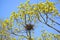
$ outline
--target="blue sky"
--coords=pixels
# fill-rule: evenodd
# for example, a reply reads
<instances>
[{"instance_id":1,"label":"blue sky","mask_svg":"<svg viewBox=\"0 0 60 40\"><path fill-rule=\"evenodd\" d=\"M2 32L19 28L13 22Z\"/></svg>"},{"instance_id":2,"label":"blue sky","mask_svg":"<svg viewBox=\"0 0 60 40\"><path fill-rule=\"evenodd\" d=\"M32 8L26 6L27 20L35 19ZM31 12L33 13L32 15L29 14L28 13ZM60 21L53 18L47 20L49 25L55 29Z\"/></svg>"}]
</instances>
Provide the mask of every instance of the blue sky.
<instances>
[{"instance_id":1,"label":"blue sky","mask_svg":"<svg viewBox=\"0 0 60 40\"><path fill-rule=\"evenodd\" d=\"M0 17L1 19L5 19L10 17L12 11L16 11L16 13L18 9L17 8L19 4L25 2L27 0L0 0ZM44 24L45 27L44 28L40 27L36 28L35 32L36 36L40 34L39 32L41 29L45 29L50 32L57 34L60 34L54 30L50 28L45 25ZM38 0L31 0L31 3L38 3L40 1ZM56 6L56 8L60 11L59 7L60 8L59 4L58 3ZM57 2L57 0L51 0L49 1ZM56 27L54 27L60 30L60 27L58 26ZM59 18L58 20L57 18L58 22L60 22ZM44 2L46 0L41 0ZM36 26L40 26L38 25L40 24L36 25ZM37 33L37 34L36 35L36 33Z\"/></svg>"}]
</instances>

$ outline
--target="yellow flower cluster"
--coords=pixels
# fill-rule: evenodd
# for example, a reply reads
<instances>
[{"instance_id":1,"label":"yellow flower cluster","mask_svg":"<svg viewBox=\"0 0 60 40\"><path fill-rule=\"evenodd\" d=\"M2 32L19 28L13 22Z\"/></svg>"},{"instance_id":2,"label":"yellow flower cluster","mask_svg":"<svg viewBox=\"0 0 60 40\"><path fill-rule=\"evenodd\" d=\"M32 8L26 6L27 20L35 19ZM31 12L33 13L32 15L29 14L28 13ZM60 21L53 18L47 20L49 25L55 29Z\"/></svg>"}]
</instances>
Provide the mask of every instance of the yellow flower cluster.
<instances>
[{"instance_id":1,"label":"yellow flower cluster","mask_svg":"<svg viewBox=\"0 0 60 40\"><path fill-rule=\"evenodd\" d=\"M7 24L3 22L2 24L2 28L4 28L8 25Z\"/></svg>"},{"instance_id":2,"label":"yellow flower cluster","mask_svg":"<svg viewBox=\"0 0 60 40\"><path fill-rule=\"evenodd\" d=\"M9 20L7 18L4 22L7 24L9 24Z\"/></svg>"},{"instance_id":3,"label":"yellow flower cluster","mask_svg":"<svg viewBox=\"0 0 60 40\"><path fill-rule=\"evenodd\" d=\"M16 40L16 38L11 38L11 40Z\"/></svg>"},{"instance_id":4,"label":"yellow flower cluster","mask_svg":"<svg viewBox=\"0 0 60 40\"><path fill-rule=\"evenodd\" d=\"M53 2L44 2L46 3L42 3L38 4L38 6L42 13L50 13L54 11L55 9L56 11L56 9Z\"/></svg>"},{"instance_id":5,"label":"yellow flower cluster","mask_svg":"<svg viewBox=\"0 0 60 40\"><path fill-rule=\"evenodd\" d=\"M60 39L60 35L58 34L54 34L54 37Z\"/></svg>"},{"instance_id":6,"label":"yellow flower cluster","mask_svg":"<svg viewBox=\"0 0 60 40\"><path fill-rule=\"evenodd\" d=\"M53 2L49 2L50 1L42 2L37 4L32 4L33 5L29 4L29 0L25 4L22 4L19 6L20 9L18 10L18 13L15 12L12 12L12 15L10 16L10 21L7 19L2 23L2 26L4 29L7 25L12 26L12 23L14 21L14 19L17 19L20 16L20 18L24 19L26 14L30 16L30 18L35 15L38 17L39 16L39 11L40 13L51 13L54 12L53 15L57 15L58 14L58 10L56 9L55 4ZM46 34L43 34L44 37ZM22 6L20 7L20 6ZM36 18L36 17L35 17ZM36 20L36 19L35 19Z\"/></svg>"},{"instance_id":7,"label":"yellow flower cluster","mask_svg":"<svg viewBox=\"0 0 60 40\"><path fill-rule=\"evenodd\" d=\"M9 20L7 18L6 20L2 22L2 28L5 30L7 30L7 26L9 25Z\"/></svg>"},{"instance_id":8,"label":"yellow flower cluster","mask_svg":"<svg viewBox=\"0 0 60 40\"><path fill-rule=\"evenodd\" d=\"M54 14L55 16L58 12L55 6L55 3L51 2L50 2L47 0L46 2L42 2L37 4L31 4L33 5L29 4L29 1L27 1L24 5L23 3L19 5L21 6L19 6L20 10L18 12L18 16L19 14L22 19L26 16L24 15L27 14L31 17L31 16L35 15L39 16L36 14L41 13L45 13L43 14L47 13L51 13L54 12L53 16ZM14 17L17 18L17 16ZM13 14L15 13L14 11Z\"/></svg>"},{"instance_id":9,"label":"yellow flower cluster","mask_svg":"<svg viewBox=\"0 0 60 40\"><path fill-rule=\"evenodd\" d=\"M48 35L45 33L41 35L44 37L46 37Z\"/></svg>"},{"instance_id":10,"label":"yellow flower cluster","mask_svg":"<svg viewBox=\"0 0 60 40\"><path fill-rule=\"evenodd\" d=\"M6 36L6 34L5 30L0 30L0 34L4 36L5 34Z\"/></svg>"},{"instance_id":11,"label":"yellow flower cluster","mask_svg":"<svg viewBox=\"0 0 60 40\"><path fill-rule=\"evenodd\" d=\"M18 14L17 14L14 12L12 12L12 16L15 20L16 19L18 18Z\"/></svg>"},{"instance_id":12,"label":"yellow flower cluster","mask_svg":"<svg viewBox=\"0 0 60 40\"><path fill-rule=\"evenodd\" d=\"M2 27L5 31L6 30L10 29L13 25L13 23L9 20L7 19L3 21L2 23ZM8 27L8 28L7 29L7 27Z\"/></svg>"},{"instance_id":13,"label":"yellow flower cluster","mask_svg":"<svg viewBox=\"0 0 60 40\"><path fill-rule=\"evenodd\" d=\"M38 38L38 40L42 40L42 38Z\"/></svg>"}]
</instances>

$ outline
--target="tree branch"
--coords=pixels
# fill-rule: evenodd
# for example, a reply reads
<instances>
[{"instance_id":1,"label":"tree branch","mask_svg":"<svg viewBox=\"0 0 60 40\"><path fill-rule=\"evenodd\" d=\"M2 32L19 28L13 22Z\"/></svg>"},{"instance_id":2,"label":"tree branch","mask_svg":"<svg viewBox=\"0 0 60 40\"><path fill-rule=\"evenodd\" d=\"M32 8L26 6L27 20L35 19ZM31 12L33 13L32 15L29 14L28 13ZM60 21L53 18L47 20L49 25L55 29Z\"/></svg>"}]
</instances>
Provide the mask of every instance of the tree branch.
<instances>
[{"instance_id":1,"label":"tree branch","mask_svg":"<svg viewBox=\"0 0 60 40\"><path fill-rule=\"evenodd\" d=\"M60 33L60 31L48 24L46 24L47 26L55 30Z\"/></svg>"},{"instance_id":2,"label":"tree branch","mask_svg":"<svg viewBox=\"0 0 60 40\"><path fill-rule=\"evenodd\" d=\"M29 30L29 40L31 40L31 32Z\"/></svg>"},{"instance_id":3,"label":"tree branch","mask_svg":"<svg viewBox=\"0 0 60 40\"><path fill-rule=\"evenodd\" d=\"M48 20L48 14L46 14L46 19L45 23L47 24Z\"/></svg>"},{"instance_id":4,"label":"tree branch","mask_svg":"<svg viewBox=\"0 0 60 40\"><path fill-rule=\"evenodd\" d=\"M11 34L18 36L22 36L26 38L27 38L27 37L23 35L19 35L13 32Z\"/></svg>"},{"instance_id":5,"label":"tree branch","mask_svg":"<svg viewBox=\"0 0 60 40\"><path fill-rule=\"evenodd\" d=\"M26 24L26 13L25 15L25 26Z\"/></svg>"},{"instance_id":6,"label":"tree branch","mask_svg":"<svg viewBox=\"0 0 60 40\"><path fill-rule=\"evenodd\" d=\"M39 13L43 20L45 21L45 20L41 14L42 13Z\"/></svg>"},{"instance_id":7,"label":"tree branch","mask_svg":"<svg viewBox=\"0 0 60 40\"><path fill-rule=\"evenodd\" d=\"M59 33L60 33L60 31L50 25L43 22L39 19L38 19L41 23L45 24L49 27L55 30Z\"/></svg>"},{"instance_id":8,"label":"tree branch","mask_svg":"<svg viewBox=\"0 0 60 40\"><path fill-rule=\"evenodd\" d=\"M48 17L49 19L59 25L60 25L59 23Z\"/></svg>"}]
</instances>

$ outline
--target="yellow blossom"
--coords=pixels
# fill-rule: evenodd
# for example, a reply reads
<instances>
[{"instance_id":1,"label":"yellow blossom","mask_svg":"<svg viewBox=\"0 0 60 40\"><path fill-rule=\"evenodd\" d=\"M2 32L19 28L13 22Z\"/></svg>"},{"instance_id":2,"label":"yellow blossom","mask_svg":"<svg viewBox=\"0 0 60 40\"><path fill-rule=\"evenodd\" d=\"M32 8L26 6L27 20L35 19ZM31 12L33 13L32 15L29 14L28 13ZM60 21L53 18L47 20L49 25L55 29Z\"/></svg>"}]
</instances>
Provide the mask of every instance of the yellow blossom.
<instances>
[{"instance_id":1,"label":"yellow blossom","mask_svg":"<svg viewBox=\"0 0 60 40\"><path fill-rule=\"evenodd\" d=\"M16 38L12 38L11 40L16 40Z\"/></svg>"},{"instance_id":2,"label":"yellow blossom","mask_svg":"<svg viewBox=\"0 0 60 40\"><path fill-rule=\"evenodd\" d=\"M52 40L52 37L49 37L49 40Z\"/></svg>"},{"instance_id":3,"label":"yellow blossom","mask_svg":"<svg viewBox=\"0 0 60 40\"><path fill-rule=\"evenodd\" d=\"M32 16L34 13L34 11L27 11L28 15Z\"/></svg>"},{"instance_id":4,"label":"yellow blossom","mask_svg":"<svg viewBox=\"0 0 60 40\"><path fill-rule=\"evenodd\" d=\"M2 28L5 28L7 25L4 21L2 24Z\"/></svg>"},{"instance_id":5,"label":"yellow blossom","mask_svg":"<svg viewBox=\"0 0 60 40\"><path fill-rule=\"evenodd\" d=\"M33 40L34 40L34 38L30 39Z\"/></svg>"},{"instance_id":6,"label":"yellow blossom","mask_svg":"<svg viewBox=\"0 0 60 40\"><path fill-rule=\"evenodd\" d=\"M1 30L1 34L3 35L7 35L6 34L5 30Z\"/></svg>"},{"instance_id":7,"label":"yellow blossom","mask_svg":"<svg viewBox=\"0 0 60 40\"><path fill-rule=\"evenodd\" d=\"M57 15L60 16L60 14Z\"/></svg>"},{"instance_id":8,"label":"yellow blossom","mask_svg":"<svg viewBox=\"0 0 60 40\"><path fill-rule=\"evenodd\" d=\"M18 18L18 14L15 14L14 18L16 18L14 19Z\"/></svg>"},{"instance_id":9,"label":"yellow blossom","mask_svg":"<svg viewBox=\"0 0 60 40\"><path fill-rule=\"evenodd\" d=\"M48 2L46 3L50 6L53 6L55 4L52 2Z\"/></svg>"},{"instance_id":10,"label":"yellow blossom","mask_svg":"<svg viewBox=\"0 0 60 40\"><path fill-rule=\"evenodd\" d=\"M51 7L49 7L49 13L53 12L53 8Z\"/></svg>"},{"instance_id":11,"label":"yellow blossom","mask_svg":"<svg viewBox=\"0 0 60 40\"><path fill-rule=\"evenodd\" d=\"M7 18L4 22L7 24L9 24L9 20Z\"/></svg>"},{"instance_id":12,"label":"yellow blossom","mask_svg":"<svg viewBox=\"0 0 60 40\"><path fill-rule=\"evenodd\" d=\"M12 14L10 17L10 20L14 19L13 18Z\"/></svg>"},{"instance_id":13,"label":"yellow blossom","mask_svg":"<svg viewBox=\"0 0 60 40\"><path fill-rule=\"evenodd\" d=\"M60 37L60 35L58 34L54 34L54 37L59 39Z\"/></svg>"},{"instance_id":14,"label":"yellow blossom","mask_svg":"<svg viewBox=\"0 0 60 40\"><path fill-rule=\"evenodd\" d=\"M37 5L41 8L39 9L41 9L46 5L43 3L41 3Z\"/></svg>"},{"instance_id":15,"label":"yellow blossom","mask_svg":"<svg viewBox=\"0 0 60 40\"><path fill-rule=\"evenodd\" d=\"M42 40L42 38L38 38L38 40Z\"/></svg>"},{"instance_id":16,"label":"yellow blossom","mask_svg":"<svg viewBox=\"0 0 60 40\"><path fill-rule=\"evenodd\" d=\"M12 17L13 15L14 19L18 18L18 14L17 14L14 12L12 12Z\"/></svg>"},{"instance_id":17,"label":"yellow blossom","mask_svg":"<svg viewBox=\"0 0 60 40\"><path fill-rule=\"evenodd\" d=\"M15 31L21 31L17 28L15 28Z\"/></svg>"},{"instance_id":18,"label":"yellow blossom","mask_svg":"<svg viewBox=\"0 0 60 40\"><path fill-rule=\"evenodd\" d=\"M43 36L44 37L48 34L45 33L41 35Z\"/></svg>"},{"instance_id":19,"label":"yellow blossom","mask_svg":"<svg viewBox=\"0 0 60 40\"><path fill-rule=\"evenodd\" d=\"M45 40L49 40L47 37Z\"/></svg>"},{"instance_id":20,"label":"yellow blossom","mask_svg":"<svg viewBox=\"0 0 60 40\"><path fill-rule=\"evenodd\" d=\"M54 12L53 16L59 15L58 14L58 10L54 10Z\"/></svg>"},{"instance_id":21,"label":"yellow blossom","mask_svg":"<svg viewBox=\"0 0 60 40\"><path fill-rule=\"evenodd\" d=\"M48 13L49 11L47 7L44 7L44 8L43 12Z\"/></svg>"},{"instance_id":22,"label":"yellow blossom","mask_svg":"<svg viewBox=\"0 0 60 40\"><path fill-rule=\"evenodd\" d=\"M39 10L37 9L39 8L34 8L35 11Z\"/></svg>"}]
</instances>

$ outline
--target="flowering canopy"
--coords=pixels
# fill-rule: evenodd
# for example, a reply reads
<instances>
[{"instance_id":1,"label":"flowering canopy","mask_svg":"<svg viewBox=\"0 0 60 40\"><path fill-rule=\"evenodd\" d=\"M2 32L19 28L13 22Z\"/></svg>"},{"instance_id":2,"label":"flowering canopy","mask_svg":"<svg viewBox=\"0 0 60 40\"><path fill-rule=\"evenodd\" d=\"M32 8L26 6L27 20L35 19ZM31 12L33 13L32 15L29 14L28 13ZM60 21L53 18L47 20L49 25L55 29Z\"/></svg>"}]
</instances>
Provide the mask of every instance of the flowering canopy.
<instances>
[{"instance_id":1,"label":"flowering canopy","mask_svg":"<svg viewBox=\"0 0 60 40\"><path fill-rule=\"evenodd\" d=\"M24 30L27 33L27 37L23 35L18 35L18 36L23 36L23 38L25 37L25 38L27 38L28 40L34 40L34 38L31 37L31 30L35 28L33 28L34 25L32 25L32 21L34 21L36 24L37 20L40 22L46 25L60 33L60 31L51 26L53 25L53 22L57 24L60 25L60 23L57 22L53 18L51 18L51 16L55 17L57 15L57 16L60 16L60 14L59 14L58 10L56 9L56 7L55 7L55 3L49 1L46 1L46 2L41 2L36 4L30 4L29 2L31 2L28 0L26 3L23 4L22 2L18 7L18 8L19 9L18 12L12 12L12 14L11 14L10 19L7 19L5 20L1 23L2 25L1 25L2 29L5 29L0 31L0 33L2 35L4 34L4 37L6 35L10 37L9 35L12 34L16 35L21 32L21 30ZM43 34L41 34L41 36L42 38L38 38L38 40L42 40L43 37L43 40L45 39L45 40L52 40L52 38L54 37L54 38L60 39L60 35L57 34L57 35L56 34L43 33ZM49 21L51 21L52 22L52 25L51 24L49 24ZM13 38L9 40L16 40L15 38ZM29 31L28 33L25 30L28 30ZM23 26L23 29L22 29L22 26ZM7 31L9 31L8 33ZM16 27L16 26L18 26ZM24 29L26 29L24 30ZM52 15L51 14L52 14ZM51 16L50 15L51 15ZM12 30L12 31L11 31ZM11 32L10 32L11 31ZM8 34L8 35L7 34ZM53 35L53 36L52 36Z\"/></svg>"}]
</instances>

